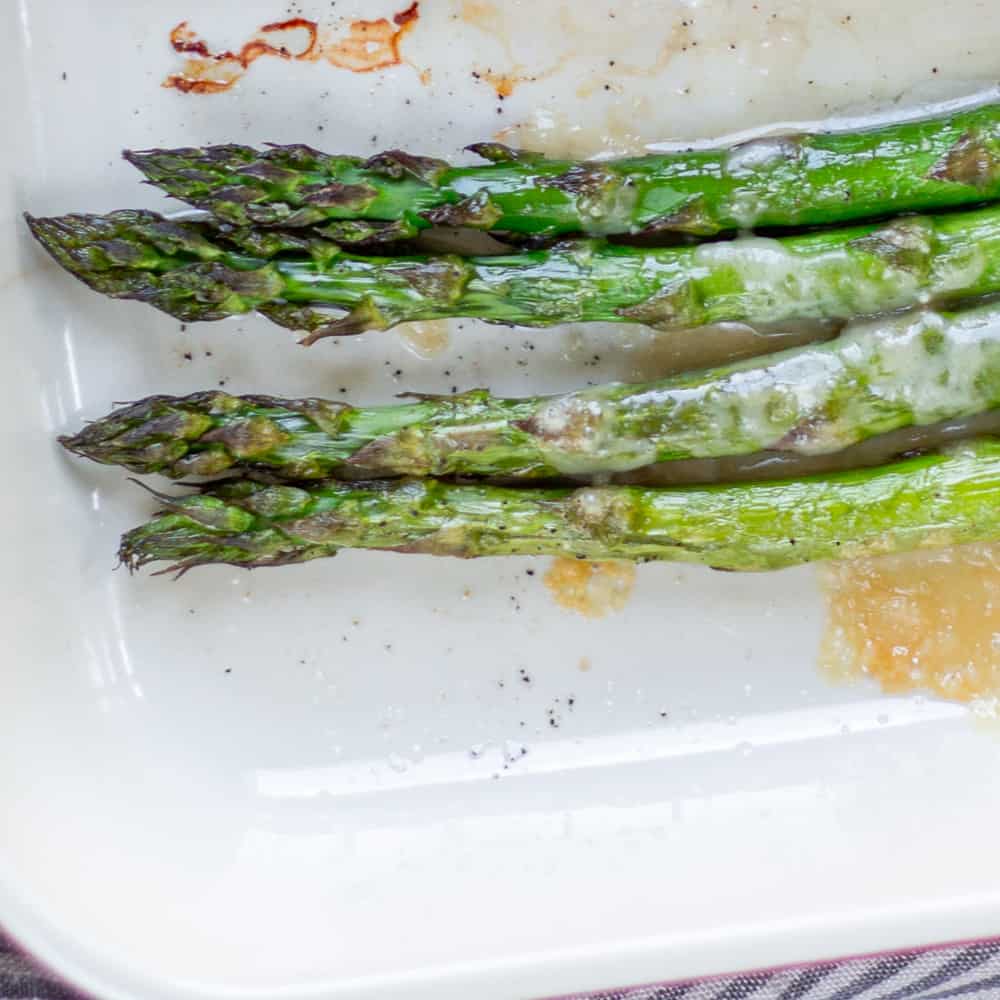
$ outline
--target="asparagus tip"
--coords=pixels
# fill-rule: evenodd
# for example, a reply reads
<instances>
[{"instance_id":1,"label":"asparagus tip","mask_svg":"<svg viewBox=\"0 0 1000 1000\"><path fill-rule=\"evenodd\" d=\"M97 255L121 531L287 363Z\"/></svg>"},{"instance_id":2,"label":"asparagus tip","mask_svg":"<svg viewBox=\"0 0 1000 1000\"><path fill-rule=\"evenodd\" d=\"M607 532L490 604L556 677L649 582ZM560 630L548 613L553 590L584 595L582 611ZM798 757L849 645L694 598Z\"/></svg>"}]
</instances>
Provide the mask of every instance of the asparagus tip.
<instances>
[{"instance_id":1,"label":"asparagus tip","mask_svg":"<svg viewBox=\"0 0 1000 1000\"><path fill-rule=\"evenodd\" d=\"M81 239L81 230L86 224L86 216L71 215L56 217L37 217L25 211L24 220L33 237L56 263L79 279L88 284L93 284L93 263L87 250L85 241Z\"/></svg>"},{"instance_id":2,"label":"asparagus tip","mask_svg":"<svg viewBox=\"0 0 1000 1000\"><path fill-rule=\"evenodd\" d=\"M58 443L64 448L72 453L86 457L91 457L85 453L83 442L80 440L84 432L79 432L73 435L67 434L62 434L57 436Z\"/></svg>"}]
</instances>

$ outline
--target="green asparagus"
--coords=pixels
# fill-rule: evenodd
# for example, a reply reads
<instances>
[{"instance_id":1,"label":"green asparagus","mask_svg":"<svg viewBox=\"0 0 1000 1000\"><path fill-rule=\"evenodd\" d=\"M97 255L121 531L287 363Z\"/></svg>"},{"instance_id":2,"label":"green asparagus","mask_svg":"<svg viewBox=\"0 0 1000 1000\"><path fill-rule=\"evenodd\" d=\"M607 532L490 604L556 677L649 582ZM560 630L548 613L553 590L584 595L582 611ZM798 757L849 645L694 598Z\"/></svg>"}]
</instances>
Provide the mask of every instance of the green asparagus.
<instances>
[{"instance_id":1,"label":"green asparagus","mask_svg":"<svg viewBox=\"0 0 1000 1000\"><path fill-rule=\"evenodd\" d=\"M257 310L281 325L308 332L304 342L389 327L400 321L469 316L496 323L547 326L570 321L637 321L668 330L728 320L764 323L807 317L843 318L1000 291L1000 205L972 212L899 218L886 223L773 239L749 238L672 248L634 248L588 239L510 255L478 257L436 256L370 257L346 254L335 243L276 231L236 229L221 233L201 223L167 221L152 212L123 211L104 216L75 215L27 219L35 236L62 266L98 291L113 297L143 300L185 321L218 319ZM346 311L346 316L331 316L326 306Z\"/></svg>"},{"instance_id":2,"label":"green asparagus","mask_svg":"<svg viewBox=\"0 0 1000 1000\"><path fill-rule=\"evenodd\" d=\"M575 232L593 235L677 232L701 235L748 227L825 224L900 212L968 204L1000 196L1000 105L991 105L925 120L905 122L854 133L820 133L758 138L729 148L693 149L616 160L577 162L515 151L493 142L468 147L490 163L463 167L394 150L366 159L329 155L301 145L279 146L261 151L237 144L190 149L126 151L126 158L169 194L239 225L328 226L327 235L339 242L379 242L411 235L432 224L470 226L523 236L554 237Z\"/></svg>"},{"instance_id":3,"label":"green asparagus","mask_svg":"<svg viewBox=\"0 0 1000 1000\"><path fill-rule=\"evenodd\" d=\"M149 522L125 534L119 551L122 562L133 569L155 561L168 561L177 572L211 562L253 567L301 562L335 554L342 547L465 557L509 555L558 555L592 559L669 560L692 562L729 570L768 570L814 561L1000 539L1000 438L986 438L875 469L767 483L661 489L622 486L524 490L485 485L454 485L427 479L347 484L327 479L308 487L237 480L180 498L161 497L164 509Z\"/></svg>"},{"instance_id":4,"label":"green asparagus","mask_svg":"<svg viewBox=\"0 0 1000 1000\"><path fill-rule=\"evenodd\" d=\"M856 324L834 341L640 385L611 384L553 397L503 400L480 389L453 396L422 396L403 404L362 409L334 401L232 395L216 390L181 397L153 396L117 410L61 441L69 450L104 463L122 465L138 473L162 473L172 477L262 471L293 480L348 474L353 478L392 476L516 476L545 478L626 471L663 461L748 454L767 449L810 455L829 453L890 430L974 414L1000 405L1000 305L992 304L957 314L922 312Z\"/></svg>"}]
</instances>

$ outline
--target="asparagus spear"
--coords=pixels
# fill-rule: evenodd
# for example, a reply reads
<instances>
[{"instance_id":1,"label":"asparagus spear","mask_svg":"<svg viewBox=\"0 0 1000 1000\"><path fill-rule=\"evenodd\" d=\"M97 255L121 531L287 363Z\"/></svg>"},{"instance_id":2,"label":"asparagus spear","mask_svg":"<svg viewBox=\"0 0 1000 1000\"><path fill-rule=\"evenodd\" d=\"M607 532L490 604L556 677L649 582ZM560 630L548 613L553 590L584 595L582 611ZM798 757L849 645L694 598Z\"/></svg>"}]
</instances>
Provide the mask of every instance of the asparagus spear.
<instances>
[{"instance_id":1,"label":"asparagus spear","mask_svg":"<svg viewBox=\"0 0 1000 1000\"><path fill-rule=\"evenodd\" d=\"M287 479L322 478L345 472L353 477L470 475L544 477L619 472L669 460L747 454L769 449L812 455L836 451L879 433L977 413L1000 405L1000 305L992 304L957 314L922 312L855 324L834 341L640 385L612 384L547 398L502 399L478 389L458 396L421 396L403 404L363 409L332 401L232 395L210 391L182 397L153 396L117 410L61 441L69 450L101 462L168 476L262 470Z\"/></svg>"},{"instance_id":2,"label":"asparagus spear","mask_svg":"<svg viewBox=\"0 0 1000 1000\"><path fill-rule=\"evenodd\" d=\"M301 145L275 147L262 151L239 145L125 152L124 156L167 193L237 224L300 226L328 223L330 236L339 242L378 242L412 235L431 224L464 225L521 235L551 237L578 232L597 235L672 231L702 235L743 227L825 224L902 211L924 210L976 202L1000 195L1000 105L991 105L921 121L911 121L854 133L819 133L760 138L731 147L666 153L600 162L573 162L512 150L496 143L481 143L468 148L490 162L486 165L458 166L394 150L366 159L329 155Z\"/></svg>"},{"instance_id":3,"label":"asparagus spear","mask_svg":"<svg viewBox=\"0 0 1000 1000\"><path fill-rule=\"evenodd\" d=\"M127 211L104 216L74 215L44 219L27 217L34 235L63 267L105 295L147 302L183 320L212 320L257 310L281 325L308 331L305 344L324 337L385 328L402 321L464 316L498 323L546 326L569 321L637 321L663 328L684 328L728 319L762 323L805 317L843 318L1000 290L1000 206L972 212L898 218L889 222L771 240L751 238L674 248L632 248L588 239L511 255L465 258L454 256L367 257L344 253L336 244L277 231L235 230L220 234L202 224L169 222L154 213ZM320 306L348 311L337 319Z\"/></svg>"},{"instance_id":4,"label":"asparagus spear","mask_svg":"<svg viewBox=\"0 0 1000 1000\"><path fill-rule=\"evenodd\" d=\"M1000 439L988 438L880 468L769 483L668 489L610 486L576 489L514 489L485 485L453 485L434 480L375 481L356 485L326 480L307 487L237 480L180 498L161 497L164 509L146 524L126 533L120 546L121 561L133 569L155 561L169 561L178 572L209 562L251 567L287 564L333 555L343 547L466 557L505 555L572 555L580 558L687 561L729 570L765 570L832 558L844 558L1000 538Z\"/></svg>"}]
</instances>

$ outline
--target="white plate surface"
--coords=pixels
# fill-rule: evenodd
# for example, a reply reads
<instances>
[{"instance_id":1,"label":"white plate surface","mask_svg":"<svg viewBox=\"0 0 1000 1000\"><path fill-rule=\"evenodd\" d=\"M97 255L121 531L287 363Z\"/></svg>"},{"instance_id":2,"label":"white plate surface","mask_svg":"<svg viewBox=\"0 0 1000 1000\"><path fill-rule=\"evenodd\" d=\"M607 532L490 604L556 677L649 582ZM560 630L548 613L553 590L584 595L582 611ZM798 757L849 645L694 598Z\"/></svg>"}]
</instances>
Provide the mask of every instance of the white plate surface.
<instances>
[{"instance_id":1,"label":"white plate surface","mask_svg":"<svg viewBox=\"0 0 1000 1000\"><path fill-rule=\"evenodd\" d=\"M452 561L362 553L274 572L198 571L179 582L112 571L117 535L153 508L118 472L67 460L53 438L122 399L215 386L292 395L325 394L378 402L405 388L432 391L486 384L509 394L654 371L663 346L642 329L514 333L462 324L443 353L422 360L396 332L304 349L261 319L188 328L140 305L104 301L59 272L29 240L18 214L169 205L117 157L122 146L301 140L349 153L399 146L444 157L507 126L525 125L510 141L579 153L624 151L659 139L708 137L756 126L972 93L993 82L1000 50L1000 18L988 2L659 2L424 0L398 66L362 75L324 64L260 59L229 94L184 96L159 84L179 63L166 36L185 17L216 46L239 46L257 26L301 10L276 3L9 0L2 5L4 125L0 291L6 346L0 376L7 489L0 495L5 636L0 695L0 921L45 960L105 997L183 1000L206 997L513 998L715 972L994 933L999 925L1000 741L957 706L829 685L815 669L823 607L811 568L763 577L645 565L625 611L593 622L556 608L541 582L543 560ZM383 0L341 0L300 9L342 32L345 18L393 13ZM532 76L502 102L476 71Z\"/></svg>"}]
</instances>

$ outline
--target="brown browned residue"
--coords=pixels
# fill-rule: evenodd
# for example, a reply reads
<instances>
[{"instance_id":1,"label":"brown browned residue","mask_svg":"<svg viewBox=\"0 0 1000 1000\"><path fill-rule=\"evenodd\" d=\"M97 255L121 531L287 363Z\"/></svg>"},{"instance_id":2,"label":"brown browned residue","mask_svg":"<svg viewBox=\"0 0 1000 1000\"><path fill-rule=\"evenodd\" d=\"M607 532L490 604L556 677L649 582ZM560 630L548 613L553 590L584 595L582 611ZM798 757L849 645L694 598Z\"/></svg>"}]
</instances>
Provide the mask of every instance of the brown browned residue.
<instances>
[{"instance_id":1,"label":"brown browned residue","mask_svg":"<svg viewBox=\"0 0 1000 1000\"><path fill-rule=\"evenodd\" d=\"M399 325L396 329L396 334L414 354L423 359L429 359L441 353L449 344L449 327L446 320L432 320L430 321L416 321Z\"/></svg>"},{"instance_id":2,"label":"brown browned residue","mask_svg":"<svg viewBox=\"0 0 1000 1000\"><path fill-rule=\"evenodd\" d=\"M287 60L313 62L324 60L335 67L357 72L369 72L401 64L400 41L419 19L419 2L414 2L388 19L350 21L346 34L327 28L322 28L314 21L299 17L262 25L251 39L238 51L226 50L214 53L184 20L174 28L170 36L171 45L176 52L189 56L180 72L167 77L162 85L186 93L217 93L230 89L260 56L271 56Z\"/></svg>"},{"instance_id":3,"label":"brown browned residue","mask_svg":"<svg viewBox=\"0 0 1000 1000\"><path fill-rule=\"evenodd\" d=\"M391 23L384 17L373 21L360 20L351 22L348 36L332 41L325 46L323 55L332 65L358 72L367 72L399 64L401 60L399 45L403 36L416 23L419 16L419 2L413 2L403 10L394 14Z\"/></svg>"},{"instance_id":4,"label":"brown browned residue","mask_svg":"<svg viewBox=\"0 0 1000 1000\"><path fill-rule=\"evenodd\" d=\"M838 678L871 677L889 694L923 690L951 700L974 703L995 713L1000 687L1000 545L979 544L918 554L899 555L832 565L822 571L828 605L828 624L822 650L822 666Z\"/></svg>"},{"instance_id":5,"label":"brown browned residue","mask_svg":"<svg viewBox=\"0 0 1000 1000\"><path fill-rule=\"evenodd\" d=\"M616 561L587 561L560 557L555 559L544 577L545 584L557 603L563 607L590 618L597 618L622 609L626 605L634 587L636 572L634 564Z\"/></svg>"},{"instance_id":6,"label":"brown browned residue","mask_svg":"<svg viewBox=\"0 0 1000 1000\"><path fill-rule=\"evenodd\" d=\"M294 18L289 20L262 25L256 36L243 45L239 52L227 51L212 53L205 42L189 27L186 21L179 23L170 34L171 46L176 52L193 56L187 60L181 72L168 77L162 85L188 93L217 93L228 89L244 74L251 64L265 54L285 59L308 59L316 48L318 37L317 23L303 18ZM289 47L297 35L304 31L305 38L299 37L298 52Z\"/></svg>"},{"instance_id":7,"label":"brown browned residue","mask_svg":"<svg viewBox=\"0 0 1000 1000\"><path fill-rule=\"evenodd\" d=\"M513 93L515 88L519 83L524 82L524 78L512 73L496 73L491 70L479 71L479 75L494 87L498 97L503 98L509 97Z\"/></svg>"},{"instance_id":8,"label":"brown browned residue","mask_svg":"<svg viewBox=\"0 0 1000 1000\"><path fill-rule=\"evenodd\" d=\"M522 84L546 79L551 76L563 65L564 59L553 65L537 72L530 72L520 63L513 63L511 67L504 71L497 71L489 67L484 68L480 66L473 70L472 75L475 79L487 82L493 89L498 97L502 100L512 95L517 87Z\"/></svg>"}]
</instances>

